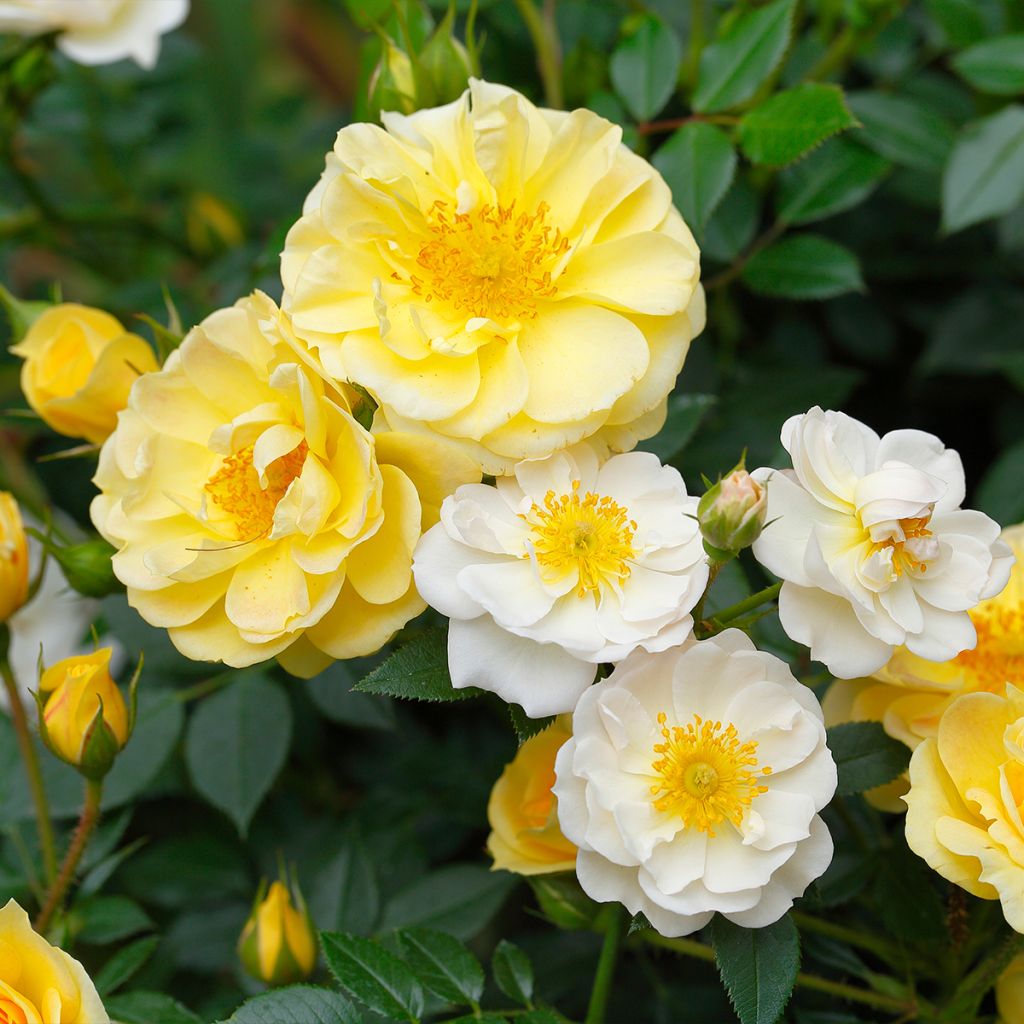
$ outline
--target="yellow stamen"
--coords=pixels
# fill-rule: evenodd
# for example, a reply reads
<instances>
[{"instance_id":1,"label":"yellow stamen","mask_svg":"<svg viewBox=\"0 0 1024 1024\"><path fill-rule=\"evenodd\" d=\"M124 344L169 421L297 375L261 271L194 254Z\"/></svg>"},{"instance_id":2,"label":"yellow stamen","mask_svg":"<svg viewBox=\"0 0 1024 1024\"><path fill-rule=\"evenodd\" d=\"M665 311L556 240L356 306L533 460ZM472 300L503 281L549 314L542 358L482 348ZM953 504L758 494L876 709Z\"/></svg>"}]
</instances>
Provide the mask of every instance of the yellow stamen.
<instances>
[{"instance_id":1,"label":"yellow stamen","mask_svg":"<svg viewBox=\"0 0 1024 1024\"><path fill-rule=\"evenodd\" d=\"M652 763L652 769L663 778L650 787L656 811L679 816L687 827L693 826L713 837L715 825L726 820L739 827L748 808L756 796L769 790L761 780L773 771L767 766L758 768L756 740L741 743L734 725L730 723L723 729L721 722L706 720L695 714L693 721L685 726L667 727L667 715L661 711L657 717L664 742L656 744L653 749L658 758Z\"/></svg>"},{"instance_id":2,"label":"yellow stamen","mask_svg":"<svg viewBox=\"0 0 1024 1024\"><path fill-rule=\"evenodd\" d=\"M630 575L630 561L636 554L632 544L637 524L628 518L628 511L609 497L587 492L581 497L579 480L572 483L572 493L556 497L554 490L547 491L542 508L536 502L522 518L532 525L532 548L538 564L546 576L556 580L574 569L578 571L577 596L598 591L603 584L619 584Z\"/></svg>"},{"instance_id":3,"label":"yellow stamen","mask_svg":"<svg viewBox=\"0 0 1024 1024\"><path fill-rule=\"evenodd\" d=\"M923 517L900 519L899 524L904 536L902 540L891 538L871 544L871 555L887 547L892 549L892 561L893 571L898 578L907 569L923 573L927 572L927 563L915 557L912 551L906 550L906 542L912 540L930 538L933 532L927 527L932 516L929 514Z\"/></svg>"}]
</instances>

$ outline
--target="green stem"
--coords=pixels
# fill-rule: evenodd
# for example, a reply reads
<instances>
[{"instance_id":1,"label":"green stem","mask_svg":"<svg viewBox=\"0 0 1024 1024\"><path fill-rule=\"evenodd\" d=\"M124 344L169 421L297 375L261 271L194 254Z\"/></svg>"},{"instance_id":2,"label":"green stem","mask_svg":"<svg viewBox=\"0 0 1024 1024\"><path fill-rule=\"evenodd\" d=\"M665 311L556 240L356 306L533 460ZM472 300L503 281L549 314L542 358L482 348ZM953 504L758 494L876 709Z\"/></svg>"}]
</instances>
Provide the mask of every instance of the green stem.
<instances>
[{"instance_id":1,"label":"green stem","mask_svg":"<svg viewBox=\"0 0 1024 1024\"><path fill-rule=\"evenodd\" d=\"M606 912L606 929L592 988L589 1004L584 1024L603 1024L618 958L619 951L625 929L626 919L622 906L616 903L610 904Z\"/></svg>"},{"instance_id":2,"label":"green stem","mask_svg":"<svg viewBox=\"0 0 1024 1024\"><path fill-rule=\"evenodd\" d=\"M750 612L777 599L782 586L782 582L777 582L718 612L713 617L713 621L717 626L722 627Z\"/></svg>"},{"instance_id":3,"label":"green stem","mask_svg":"<svg viewBox=\"0 0 1024 1024\"><path fill-rule=\"evenodd\" d=\"M895 946L880 938L800 912L792 911L790 916L800 930L817 933L869 951L890 964L903 957L902 951Z\"/></svg>"},{"instance_id":4,"label":"green stem","mask_svg":"<svg viewBox=\"0 0 1024 1024\"><path fill-rule=\"evenodd\" d=\"M528 30L537 53L538 68L544 88L545 100L549 107L560 109L565 105L562 84L561 49L555 21L553 4L549 0L545 0L543 15L531 0L514 0Z\"/></svg>"},{"instance_id":5,"label":"green stem","mask_svg":"<svg viewBox=\"0 0 1024 1024\"><path fill-rule=\"evenodd\" d=\"M711 291L723 287L740 276L750 259L777 240L784 232L787 226L783 221L778 221L763 232L730 267L708 280L705 285L705 291Z\"/></svg>"},{"instance_id":6,"label":"green stem","mask_svg":"<svg viewBox=\"0 0 1024 1024\"><path fill-rule=\"evenodd\" d=\"M45 879L48 884L52 882L56 873L56 862L54 834L37 752L32 740L30 729L19 689L8 660L9 630L5 623L0 628L0 671L10 707L10 712L35 809L39 842L43 860Z\"/></svg>"},{"instance_id":7,"label":"green stem","mask_svg":"<svg viewBox=\"0 0 1024 1024\"><path fill-rule=\"evenodd\" d=\"M711 559L709 566L709 575L706 587L692 613L695 628L699 629L703 620L704 607L709 593L718 575L726 563Z\"/></svg>"},{"instance_id":8,"label":"green stem","mask_svg":"<svg viewBox=\"0 0 1024 1024\"><path fill-rule=\"evenodd\" d=\"M57 909L61 904L68 889L73 880L77 868L88 842L99 819L102 794L102 780L87 779L83 805L77 827L56 879L51 886L44 904L34 924L36 932L44 933Z\"/></svg>"},{"instance_id":9,"label":"green stem","mask_svg":"<svg viewBox=\"0 0 1024 1024\"><path fill-rule=\"evenodd\" d=\"M691 0L690 7L690 30L686 61L682 75L684 85L691 90L696 86L700 59L705 44L706 28L706 13L705 6L706 0Z\"/></svg>"},{"instance_id":10,"label":"green stem","mask_svg":"<svg viewBox=\"0 0 1024 1024\"><path fill-rule=\"evenodd\" d=\"M799 972L796 979L796 986L825 993L847 1001L857 1002L884 1010L905 1014L909 1020L916 1017L918 1008L915 1003L888 996L866 989L837 982L815 975ZM711 947L695 940L683 938L666 938L649 928L640 933L645 941L650 944L710 962L715 962L715 953Z\"/></svg>"},{"instance_id":11,"label":"green stem","mask_svg":"<svg viewBox=\"0 0 1024 1024\"><path fill-rule=\"evenodd\" d=\"M174 698L181 702L186 702L206 696L218 690L229 683L235 678L234 670L221 673L188 687L175 691Z\"/></svg>"},{"instance_id":12,"label":"green stem","mask_svg":"<svg viewBox=\"0 0 1024 1024\"><path fill-rule=\"evenodd\" d=\"M937 1016L936 1020L950 1024L963 1024L977 1019L977 1011L986 994L994 985L1012 959L1024 950L1024 935L1013 933L988 957L982 961L960 982L950 1000Z\"/></svg>"}]
</instances>

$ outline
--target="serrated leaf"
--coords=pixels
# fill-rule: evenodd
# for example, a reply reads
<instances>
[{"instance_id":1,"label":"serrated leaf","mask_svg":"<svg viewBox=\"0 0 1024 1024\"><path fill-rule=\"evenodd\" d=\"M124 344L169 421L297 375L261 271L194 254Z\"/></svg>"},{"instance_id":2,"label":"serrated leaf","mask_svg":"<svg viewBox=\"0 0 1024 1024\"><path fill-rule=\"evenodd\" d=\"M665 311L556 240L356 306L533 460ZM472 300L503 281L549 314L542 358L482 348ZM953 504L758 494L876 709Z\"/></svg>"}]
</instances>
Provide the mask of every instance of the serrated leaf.
<instances>
[{"instance_id":1,"label":"serrated leaf","mask_svg":"<svg viewBox=\"0 0 1024 1024\"><path fill-rule=\"evenodd\" d=\"M698 79L692 102L693 108L702 113L731 109L749 100L783 60L790 40L795 2L791 0L776 0L765 6L745 13L737 19L722 38L706 48L701 55Z\"/></svg>"},{"instance_id":2,"label":"serrated leaf","mask_svg":"<svg viewBox=\"0 0 1024 1024\"><path fill-rule=\"evenodd\" d=\"M942 192L943 226L951 233L981 221L1008 213L1024 201L1024 107L1012 105L989 117L965 126L959 136L944 173Z\"/></svg>"},{"instance_id":3,"label":"serrated leaf","mask_svg":"<svg viewBox=\"0 0 1024 1024\"><path fill-rule=\"evenodd\" d=\"M100 996L106 998L132 978L150 958L161 940L158 935L143 937L120 949L110 957L104 965L93 977L94 984Z\"/></svg>"},{"instance_id":4,"label":"serrated leaf","mask_svg":"<svg viewBox=\"0 0 1024 1024\"><path fill-rule=\"evenodd\" d=\"M681 453L697 431L704 417L714 406L717 401L716 395L700 394L685 394L676 392L669 397L666 421L660 432L653 437L643 441L637 446L638 450L650 452L658 456L662 462L668 463Z\"/></svg>"},{"instance_id":5,"label":"serrated leaf","mask_svg":"<svg viewBox=\"0 0 1024 1024\"><path fill-rule=\"evenodd\" d=\"M720 976L741 1024L775 1024L789 1000L795 984L800 962L800 944L798 932L788 914L769 926L758 929L742 928L719 915L712 920L712 938Z\"/></svg>"},{"instance_id":6,"label":"serrated leaf","mask_svg":"<svg viewBox=\"0 0 1024 1024\"><path fill-rule=\"evenodd\" d=\"M694 232L700 233L711 214L727 192L735 175L737 157L731 141L722 130L703 122L691 122L680 127L655 154L652 162L671 188L674 200L684 219Z\"/></svg>"},{"instance_id":7,"label":"serrated leaf","mask_svg":"<svg viewBox=\"0 0 1024 1024\"><path fill-rule=\"evenodd\" d=\"M781 167L794 162L832 136L855 125L856 121L847 107L842 91L838 86L813 83L805 83L779 93L744 116L739 125L739 142L744 155L754 163L772 167Z\"/></svg>"},{"instance_id":8,"label":"serrated leaf","mask_svg":"<svg viewBox=\"0 0 1024 1024\"><path fill-rule=\"evenodd\" d=\"M953 146L955 132L951 123L917 98L872 91L846 93L847 105L864 127L856 131L856 138L883 156L897 164L926 171L939 171L943 166Z\"/></svg>"},{"instance_id":9,"label":"serrated leaf","mask_svg":"<svg viewBox=\"0 0 1024 1024\"><path fill-rule=\"evenodd\" d=\"M869 196L890 170L890 164L878 154L846 138L839 138L827 142L804 160L784 171L780 177L777 210L779 220L794 224L804 224L823 219L856 206Z\"/></svg>"},{"instance_id":10,"label":"serrated leaf","mask_svg":"<svg viewBox=\"0 0 1024 1024\"><path fill-rule=\"evenodd\" d=\"M473 1004L479 1000L484 988L485 980L483 968L477 959L461 941L446 933L426 928L416 928L397 932L409 964L425 987L441 998L455 1005Z\"/></svg>"},{"instance_id":11,"label":"serrated leaf","mask_svg":"<svg viewBox=\"0 0 1024 1024\"><path fill-rule=\"evenodd\" d=\"M418 1018L423 1011L423 993L419 982L408 966L392 953L372 940L341 932L322 932L321 937L326 962L332 973L343 988L370 1008L386 1016L403 1019Z\"/></svg>"},{"instance_id":12,"label":"serrated leaf","mask_svg":"<svg viewBox=\"0 0 1024 1024\"><path fill-rule=\"evenodd\" d=\"M987 39L972 46L953 57L951 62L955 70L973 86L980 91L994 95L1016 95L1024 92L1024 32Z\"/></svg>"},{"instance_id":13,"label":"serrated leaf","mask_svg":"<svg viewBox=\"0 0 1024 1024\"><path fill-rule=\"evenodd\" d=\"M294 985L263 993L245 1001L232 1015L219 1024L362 1024L362 1019L350 1002L343 995L330 989L306 985Z\"/></svg>"},{"instance_id":14,"label":"serrated leaf","mask_svg":"<svg viewBox=\"0 0 1024 1024\"><path fill-rule=\"evenodd\" d=\"M634 117L640 121L649 120L663 108L673 93L682 56L682 47L674 31L659 18L653 15L641 15L627 23L629 33L613 52L609 65L610 77L616 92Z\"/></svg>"},{"instance_id":15,"label":"serrated leaf","mask_svg":"<svg viewBox=\"0 0 1024 1024\"><path fill-rule=\"evenodd\" d=\"M843 796L862 792L892 781L908 768L910 752L905 745L889 736L879 722L849 722L827 729L827 743L837 767L838 777L836 795Z\"/></svg>"},{"instance_id":16,"label":"serrated leaf","mask_svg":"<svg viewBox=\"0 0 1024 1024\"><path fill-rule=\"evenodd\" d=\"M280 686L260 674L243 674L229 686L203 701L190 720L186 736L185 759L192 782L205 799L231 817L242 836L246 833L252 817L278 775L286 759L291 739L291 706Z\"/></svg>"},{"instance_id":17,"label":"serrated leaf","mask_svg":"<svg viewBox=\"0 0 1024 1024\"><path fill-rule=\"evenodd\" d=\"M419 635L397 651L354 687L355 692L381 694L387 696L432 702L453 701L479 696L483 691L476 688L455 689L452 685L448 668L447 635L444 629L430 629Z\"/></svg>"},{"instance_id":18,"label":"serrated leaf","mask_svg":"<svg viewBox=\"0 0 1024 1024\"><path fill-rule=\"evenodd\" d=\"M627 935L632 935L635 933L647 930L651 930L653 927L648 919L641 911L631 917Z\"/></svg>"},{"instance_id":19,"label":"serrated leaf","mask_svg":"<svg viewBox=\"0 0 1024 1024\"><path fill-rule=\"evenodd\" d=\"M534 978L532 964L524 952L512 943L503 939L496 948L492 957L491 968L495 982L503 993L516 1002L528 1007L531 1005L534 985Z\"/></svg>"},{"instance_id":20,"label":"serrated leaf","mask_svg":"<svg viewBox=\"0 0 1024 1024\"><path fill-rule=\"evenodd\" d=\"M104 1000L105 1008L112 1019L122 1024L202 1024L201 1019L181 1003L169 996L159 992L143 991L135 991L113 996Z\"/></svg>"},{"instance_id":21,"label":"serrated leaf","mask_svg":"<svg viewBox=\"0 0 1024 1024\"><path fill-rule=\"evenodd\" d=\"M847 292L863 290L864 286L857 257L849 249L821 236L810 234L799 234L782 240L754 255L743 270L742 279L753 290L763 294L795 299L821 299L830 298Z\"/></svg>"},{"instance_id":22,"label":"serrated leaf","mask_svg":"<svg viewBox=\"0 0 1024 1024\"><path fill-rule=\"evenodd\" d=\"M515 704L509 704L510 721L516 734L517 740L520 745L532 737L540 733L554 721L554 716L547 716L540 718L530 718L520 706Z\"/></svg>"}]
</instances>

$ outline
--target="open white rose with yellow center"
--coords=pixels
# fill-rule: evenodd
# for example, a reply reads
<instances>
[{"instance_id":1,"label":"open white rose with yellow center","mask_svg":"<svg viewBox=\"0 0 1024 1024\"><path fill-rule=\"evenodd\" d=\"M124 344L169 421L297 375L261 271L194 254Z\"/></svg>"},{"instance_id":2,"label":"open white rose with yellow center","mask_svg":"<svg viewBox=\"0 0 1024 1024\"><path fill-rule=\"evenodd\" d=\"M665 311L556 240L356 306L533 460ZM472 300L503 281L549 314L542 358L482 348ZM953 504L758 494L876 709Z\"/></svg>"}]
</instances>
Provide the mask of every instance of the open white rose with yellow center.
<instances>
[{"instance_id":1,"label":"open white rose with yellow center","mask_svg":"<svg viewBox=\"0 0 1024 1024\"><path fill-rule=\"evenodd\" d=\"M313 675L331 660L373 653L424 606L411 580L411 557L423 525L433 522L442 497L464 481L480 478L473 462L435 441L399 434L370 435L352 416L344 394L319 377L282 338L288 327L269 298L259 294L211 315L190 333L161 370L138 379L116 429L103 447L95 481L100 490L90 509L94 525L119 550L112 560L115 573L127 587L129 603L151 624L167 628L174 644L188 657L244 666L276 656L287 669L301 675Z\"/></svg>"},{"instance_id":2,"label":"open white rose with yellow center","mask_svg":"<svg viewBox=\"0 0 1024 1024\"><path fill-rule=\"evenodd\" d=\"M23 34L35 34L58 31L57 47L71 59L84 65L101 65L130 57L147 70L155 66L159 52L161 35L176 28L184 22L189 10L189 0L0 0L0 32L11 31Z\"/></svg>"},{"instance_id":3,"label":"open white rose with yellow center","mask_svg":"<svg viewBox=\"0 0 1024 1024\"><path fill-rule=\"evenodd\" d=\"M660 934L683 936L703 927L716 911L743 927L762 927L778 919L831 862L833 842L818 813L835 793L836 769L826 744L821 711L812 692L797 682L784 662L757 649L742 631L728 630L712 638L656 654L638 651L582 696L573 717L573 736L557 754L555 792L562 833L579 847L576 868L581 886L595 901L623 903L631 913L643 912Z\"/></svg>"},{"instance_id":4,"label":"open white rose with yellow center","mask_svg":"<svg viewBox=\"0 0 1024 1024\"><path fill-rule=\"evenodd\" d=\"M384 128L358 123L341 130L324 172L287 239L282 259L284 303L298 335L317 351L329 375L359 382L378 399L391 427L432 431L460 441L489 473L506 474L520 458L540 457L590 436L618 452L655 433L664 421L666 397L705 318L698 249L660 174L621 143L621 129L585 108L569 112L539 109L509 87L472 80L466 94L449 105L405 115L384 114Z\"/></svg>"},{"instance_id":5,"label":"open white rose with yellow center","mask_svg":"<svg viewBox=\"0 0 1024 1024\"><path fill-rule=\"evenodd\" d=\"M425 534L416 551L413 567L418 588L428 603L450 618L448 650L452 682L456 687L479 686L519 705L532 717L571 711L596 674L598 663L619 661L638 647L654 651L682 643L692 630L691 612L707 584L708 567L694 513L698 499L688 496L681 475L649 453L619 454L600 466L593 448L584 444L540 460L519 462L512 477L500 478L495 487L479 484L460 487L442 506L440 522Z\"/></svg>"},{"instance_id":6,"label":"open white rose with yellow center","mask_svg":"<svg viewBox=\"0 0 1024 1024\"><path fill-rule=\"evenodd\" d=\"M897 430L881 436L845 414L815 408L784 423L781 440L793 459L792 471L757 470L756 477L768 483L768 525L752 548L760 563L784 580L779 599L780 622L791 638L810 647L812 655L841 679L869 675L885 666L899 644L921 658L942 663L976 644L976 631L967 610L998 593L1006 583L1014 559L1009 547L999 540L999 525L983 513L959 508L964 496L964 473L959 455L932 435L917 430Z\"/></svg>"}]
</instances>

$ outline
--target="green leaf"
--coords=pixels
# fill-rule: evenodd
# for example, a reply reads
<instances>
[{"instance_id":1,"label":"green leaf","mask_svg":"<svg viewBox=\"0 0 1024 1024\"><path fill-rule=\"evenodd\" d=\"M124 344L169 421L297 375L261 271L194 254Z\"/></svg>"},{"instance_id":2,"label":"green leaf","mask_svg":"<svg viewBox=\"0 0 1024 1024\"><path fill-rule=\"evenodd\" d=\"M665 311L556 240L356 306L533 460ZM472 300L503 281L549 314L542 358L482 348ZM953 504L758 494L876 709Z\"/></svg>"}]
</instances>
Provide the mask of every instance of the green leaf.
<instances>
[{"instance_id":1,"label":"green leaf","mask_svg":"<svg viewBox=\"0 0 1024 1024\"><path fill-rule=\"evenodd\" d=\"M517 740L520 745L546 728L554 721L554 716L547 716L535 719L529 717L519 705L512 704L508 705L511 723L516 734Z\"/></svg>"},{"instance_id":2,"label":"green leaf","mask_svg":"<svg viewBox=\"0 0 1024 1024\"><path fill-rule=\"evenodd\" d=\"M469 939L478 933L501 907L517 879L506 872L494 872L475 864L453 864L421 877L397 892L385 908L381 930L392 928L429 927L449 933L460 939Z\"/></svg>"},{"instance_id":3,"label":"green leaf","mask_svg":"<svg viewBox=\"0 0 1024 1024\"><path fill-rule=\"evenodd\" d=\"M737 18L722 38L704 50L701 56L698 79L692 102L693 108L702 113L731 109L750 99L780 64L788 46L791 35L795 0L777 0L765 6L748 12Z\"/></svg>"},{"instance_id":4,"label":"green leaf","mask_svg":"<svg viewBox=\"0 0 1024 1024\"><path fill-rule=\"evenodd\" d=\"M359 681L360 675L353 671L355 662L339 661L306 683L310 696L318 709L331 720L351 727L390 730L395 727L393 702L388 698L369 694L353 692L353 686ZM358 659L367 663L370 659Z\"/></svg>"},{"instance_id":5,"label":"green leaf","mask_svg":"<svg viewBox=\"0 0 1024 1024\"><path fill-rule=\"evenodd\" d=\"M398 936L405 952L407 961L425 987L441 998L455 1005L475 1004L483 993L485 978L481 964L462 942L446 933L424 927L399 931Z\"/></svg>"},{"instance_id":6,"label":"green leaf","mask_svg":"<svg viewBox=\"0 0 1024 1024\"><path fill-rule=\"evenodd\" d=\"M193 784L208 802L228 814L242 836L246 833L252 817L278 775L286 759L291 739L291 710L289 701L279 686L259 673L242 674L226 688L203 700L191 719L187 732L185 750L186 762Z\"/></svg>"},{"instance_id":7,"label":"green leaf","mask_svg":"<svg viewBox=\"0 0 1024 1024\"><path fill-rule=\"evenodd\" d=\"M942 194L943 226L947 231L952 232L987 219L1008 213L1024 200L1024 107L1012 105L989 117L968 125L961 131L944 173Z\"/></svg>"},{"instance_id":8,"label":"green leaf","mask_svg":"<svg viewBox=\"0 0 1024 1024\"><path fill-rule=\"evenodd\" d=\"M1016 95L1024 92L1024 32L992 38L980 42L956 55L951 62L956 71L979 91L996 95Z\"/></svg>"},{"instance_id":9,"label":"green leaf","mask_svg":"<svg viewBox=\"0 0 1024 1024\"><path fill-rule=\"evenodd\" d=\"M533 968L527 955L511 942L503 939L496 948L492 957L491 968L495 982L503 993L516 1002L529 1008L532 999L534 984Z\"/></svg>"},{"instance_id":10,"label":"green leaf","mask_svg":"<svg viewBox=\"0 0 1024 1024\"><path fill-rule=\"evenodd\" d=\"M969 46L985 37L986 28L981 6L976 0L926 0L927 11L944 32L950 44L955 47Z\"/></svg>"},{"instance_id":11,"label":"green leaf","mask_svg":"<svg viewBox=\"0 0 1024 1024\"><path fill-rule=\"evenodd\" d=\"M774 167L780 167L792 163L830 137L855 125L855 120L846 105L842 91L838 86L806 83L779 93L744 116L739 125L739 140L742 151L753 163Z\"/></svg>"},{"instance_id":12,"label":"green leaf","mask_svg":"<svg viewBox=\"0 0 1024 1024\"><path fill-rule=\"evenodd\" d=\"M311 892L311 908L318 923L328 929L363 934L372 932L379 916L380 904L379 888L373 864L361 835L356 829L350 829L334 856L318 874Z\"/></svg>"},{"instance_id":13,"label":"green leaf","mask_svg":"<svg viewBox=\"0 0 1024 1024\"><path fill-rule=\"evenodd\" d=\"M828 729L827 742L838 771L837 797L863 792L892 781L908 768L910 752L905 745L889 736L879 722L848 722Z\"/></svg>"},{"instance_id":14,"label":"green leaf","mask_svg":"<svg viewBox=\"0 0 1024 1024\"><path fill-rule=\"evenodd\" d=\"M876 153L844 137L827 142L804 160L780 174L777 211L780 220L793 224L803 224L821 220L856 206L868 197L890 170L890 164Z\"/></svg>"},{"instance_id":15,"label":"green leaf","mask_svg":"<svg viewBox=\"0 0 1024 1024\"><path fill-rule=\"evenodd\" d=\"M420 985L410 968L393 954L375 942L358 936L340 932L322 932L321 936L325 957L330 970L343 988L370 1008L386 1016L406 1019L419 1018L423 1009L423 993Z\"/></svg>"},{"instance_id":16,"label":"green leaf","mask_svg":"<svg viewBox=\"0 0 1024 1024\"><path fill-rule=\"evenodd\" d=\"M704 230L702 244L703 255L722 263L730 263L752 242L760 220L760 198L745 177L739 177L709 220Z\"/></svg>"},{"instance_id":17,"label":"green leaf","mask_svg":"<svg viewBox=\"0 0 1024 1024\"><path fill-rule=\"evenodd\" d=\"M719 915L712 920L712 937L719 974L741 1024L776 1024L792 994L800 964L800 945L797 930L788 915L767 927L758 929L742 928Z\"/></svg>"},{"instance_id":18,"label":"green leaf","mask_svg":"<svg viewBox=\"0 0 1024 1024\"><path fill-rule=\"evenodd\" d=\"M161 940L160 936L155 935L142 938L120 949L110 957L101 969L92 978L99 994L105 998L122 986L136 974L152 955Z\"/></svg>"},{"instance_id":19,"label":"green leaf","mask_svg":"<svg viewBox=\"0 0 1024 1024\"><path fill-rule=\"evenodd\" d=\"M751 289L762 294L795 299L821 299L830 298L847 292L864 290L864 286L857 257L849 249L821 236L810 234L800 234L783 239L753 256L743 270L742 278Z\"/></svg>"},{"instance_id":20,"label":"green leaf","mask_svg":"<svg viewBox=\"0 0 1024 1024\"><path fill-rule=\"evenodd\" d=\"M146 991L135 991L118 996L114 996L104 1000L105 1007L111 1019L122 1024L202 1024L201 1019L186 1007L171 997L162 993Z\"/></svg>"},{"instance_id":21,"label":"green leaf","mask_svg":"<svg viewBox=\"0 0 1024 1024\"><path fill-rule=\"evenodd\" d=\"M473 687L455 689L452 685L448 669L447 638L445 629L429 629L402 647L354 687L355 692L379 694L406 699L422 700L433 702L462 700L480 695L483 691Z\"/></svg>"},{"instance_id":22,"label":"green leaf","mask_svg":"<svg viewBox=\"0 0 1024 1024\"><path fill-rule=\"evenodd\" d=\"M152 929L154 925L153 921L137 903L126 896L96 896L75 906L73 916L78 928L76 938L86 944L103 945L119 941L139 932Z\"/></svg>"},{"instance_id":23,"label":"green leaf","mask_svg":"<svg viewBox=\"0 0 1024 1024\"><path fill-rule=\"evenodd\" d=\"M847 93L846 99L850 109L864 127L856 133L857 139L888 159L900 165L937 173L942 168L953 146L955 132L952 125L922 101L908 96L869 91Z\"/></svg>"},{"instance_id":24,"label":"green leaf","mask_svg":"<svg viewBox=\"0 0 1024 1024\"><path fill-rule=\"evenodd\" d=\"M734 177L738 159L729 137L722 130L703 122L689 122L676 131L654 156L653 163L671 188L674 200L684 219L694 232L700 233L711 214L728 191Z\"/></svg>"},{"instance_id":25,"label":"green leaf","mask_svg":"<svg viewBox=\"0 0 1024 1024\"><path fill-rule=\"evenodd\" d=\"M350 1002L338 992L325 988L306 985L294 985L261 994L247 1000L228 1018L220 1024L362 1024L362 1019Z\"/></svg>"},{"instance_id":26,"label":"green leaf","mask_svg":"<svg viewBox=\"0 0 1024 1024\"><path fill-rule=\"evenodd\" d=\"M663 108L674 91L682 55L681 44L674 31L659 18L653 15L641 15L627 22L628 35L617 47L611 57L609 68L612 84L630 112L639 121L648 121Z\"/></svg>"},{"instance_id":27,"label":"green leaf","mask_svg":"<svg viewBox=\"0 0 1024 1024\"><path fill-rule=\"evenodd\" d=\"M660 432L639 444L638 450L650 452L656 455L663 463L668 463L681 453L698 429L704 417L717 401L717 396L705 394L687 394L676 392L669 397L666 421Z\"/></svg>"},{"instance_id":28,"label":"green leaf","mask_svg":"<svg viewBox=\"0 0 1024 1024\"><path fill-rule=\"evenodd\" d=\"M1024 518L1024 488L1020 485L1024 478L1024 441L1021 441L1002 452L983 477L975 495L975 505L1005 526L1021 522Z\"/></svg>"}]
</instances>

